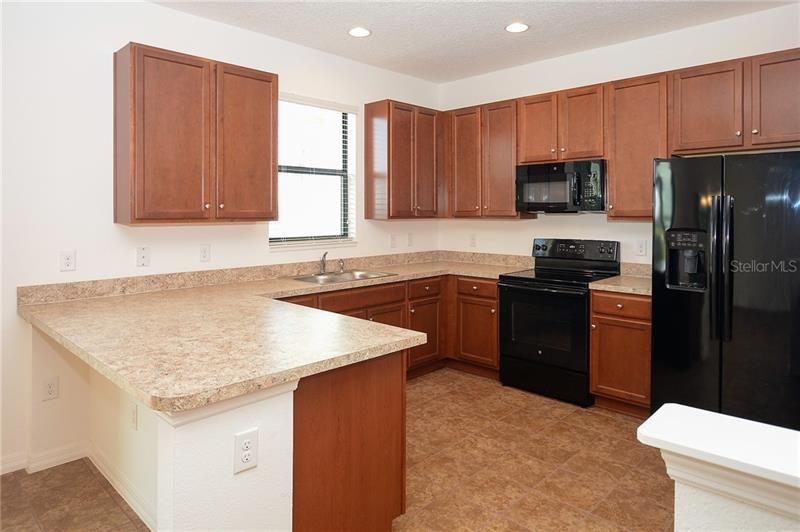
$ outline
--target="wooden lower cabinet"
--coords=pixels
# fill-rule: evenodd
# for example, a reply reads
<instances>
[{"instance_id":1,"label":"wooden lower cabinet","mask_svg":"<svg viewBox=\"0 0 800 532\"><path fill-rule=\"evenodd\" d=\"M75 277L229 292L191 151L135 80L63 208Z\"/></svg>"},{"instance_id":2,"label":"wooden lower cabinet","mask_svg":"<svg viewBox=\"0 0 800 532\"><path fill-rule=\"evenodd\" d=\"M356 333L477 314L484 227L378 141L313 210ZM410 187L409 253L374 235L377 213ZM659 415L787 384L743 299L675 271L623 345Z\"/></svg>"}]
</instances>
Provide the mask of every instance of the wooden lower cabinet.
<instances>
[{"instance_id":1,"label":"wooden lower cabinet","mask_svg":"<svg viewBox=\"0 0 800 532\"><path fill-rule=\"evenodd\" d=\"M308 295L303 295L290 297L282 299L283 301L303 306L314 308L319 308L319 300L318 295L314 294L310 294Z\"/></svg>"},{"instance_id":2,"label":"wooden lower cabinet","mask_svg":"<svg viewBox=\"0 0 800 532\"><path fill-rule=\"evenodd\" d=\"M490 299L459 295L457 299L457 337L455 358L485 366L494 369L499 368L498 345L497 305L496 299Z\"/></svg>"},{"instance_id":3,"label":"wooden lower cabinet","mask_svg":"<svg viewBox=\"0 0 800 532\"><path fill-rule=\"evenodd\" d=\"M590 338L590 390L597 398L597 404L611 409L644 416L649 415L651 384L651 340L650 297L594 292L592 296L592 308Z\"/></svg>"},{"instance_id":4,"label":"wooden lower cabinet","mask_svg":"<svg viewBox=\"0 0 800 532\"><path fill-rule=\"evenodd\" d=\"M398 352L301 379L293 399L294 446L293 473L293 530L297 532L329 530L366 531L389 531L392 527L392 520L403 513L405 486L405 354Z\"/></svg>"},{"instance_id":5,"label":"wooden lower cabinet","mask_svg":"<svg viewBox=\"0 0 800 532\"><path fill-rule=\"evenodd\" d=\"M427 337L427 343L411 349L409 353L409 368L413 368L440 358L440 330L443 324L441 318L442 307L441 298L437 297L416 300L409 302L409 322L408 327L413 330L426 333Z\"/></svg>"},{"instance_id":6,"label":"wooden lower cabinet","mask_svg":"<svg viewBox=\"0 0 800 532\"><path fill-rule=\"evenodd\" d=\"M405 301L399 303L378 307L374 307L366 309L367 318L369 321L373 321L384 324L400 327L405 327L406 319L405 321L406 307Z\"/></svg>"}]
</instances>

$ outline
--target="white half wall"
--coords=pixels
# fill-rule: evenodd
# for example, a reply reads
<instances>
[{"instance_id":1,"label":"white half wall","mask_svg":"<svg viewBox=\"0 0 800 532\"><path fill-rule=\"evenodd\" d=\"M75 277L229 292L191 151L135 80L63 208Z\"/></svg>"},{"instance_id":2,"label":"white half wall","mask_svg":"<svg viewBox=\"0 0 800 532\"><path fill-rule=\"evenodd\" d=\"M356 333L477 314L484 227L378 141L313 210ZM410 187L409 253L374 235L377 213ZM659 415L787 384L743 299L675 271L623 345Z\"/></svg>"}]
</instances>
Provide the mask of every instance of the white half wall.
<instances>
[{"instance_id":1,"label":"white half wall","mask_svg":"<svg viewBox=\"0 0 800 532\"><path fill-rule=\"evenodd\" d=\"M572 54L446 83L439 86L439 108L450 109L598 83L800 46L800 2L785 6L627 42ZM546 215L530 221L447 220L439 222L439 248L444 249L519 254L530 253L531 238L584 238L620 240L623 262L650 263L652 223L646 222L608 222L604 215ZM647 255L636 255L637 240L647 240ZM470 245L473 233L477 241L475 249ZM560 33L554 31L554 38L560 38Z\"/></svg>"}]
</instances>

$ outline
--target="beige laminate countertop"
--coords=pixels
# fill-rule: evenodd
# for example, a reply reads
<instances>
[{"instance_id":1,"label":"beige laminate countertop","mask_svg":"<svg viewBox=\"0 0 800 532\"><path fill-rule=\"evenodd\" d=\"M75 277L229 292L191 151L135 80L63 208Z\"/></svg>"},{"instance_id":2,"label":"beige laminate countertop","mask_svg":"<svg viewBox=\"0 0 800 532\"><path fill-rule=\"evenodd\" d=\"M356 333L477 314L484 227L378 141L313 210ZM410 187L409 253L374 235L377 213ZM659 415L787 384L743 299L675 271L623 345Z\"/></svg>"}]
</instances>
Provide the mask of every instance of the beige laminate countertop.
<instances>
[{"instance_id":1,"label":"beige laminate countertop","mask_svg":"<svg viewBox=\"0 0 800 532\"><path fill-rule=\"evenodd\" d=\"M63 346L104 376L154 410L176 412L199 407L425 343L425 334L275 300L283 297L395 282L446 274L496 278L502 273L522 269L517 267L445 262L433 262L379 268L395 275L385 278L334 284L322 287L285 278L119 296L20 306L19 313L34 326Z\"/></svg>"},{"instance_id":2,"label":"beige laminate countertop","mask_svg":"<svg viewBox=\"0 0 800 532\"><path fill-rule=\"evenodd\" d=\"M591 290L595 290L651 296L652 290L652 284L651 277L627 275L620 275L591 283L589 286Z\"/></svg>"}]
</instances>

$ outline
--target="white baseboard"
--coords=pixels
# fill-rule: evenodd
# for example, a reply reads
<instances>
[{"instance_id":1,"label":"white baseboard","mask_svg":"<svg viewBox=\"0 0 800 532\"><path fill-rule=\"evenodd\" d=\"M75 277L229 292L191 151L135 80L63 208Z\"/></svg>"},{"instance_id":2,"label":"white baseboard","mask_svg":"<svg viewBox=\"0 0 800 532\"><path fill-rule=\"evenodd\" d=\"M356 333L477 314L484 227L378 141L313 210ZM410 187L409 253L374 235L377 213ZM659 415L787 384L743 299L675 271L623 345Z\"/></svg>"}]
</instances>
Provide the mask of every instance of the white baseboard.
<instances>
[{"instance_id":1,"label":"white baseboard","mask_svg":"<svg viewBox=\"0 0 800 532\"><path fill-rule=\"evenodd\" d=\"M0 474L5 474L25 468L27 464L27 453L23 451L24 452L11 453L1 457L0 460Z\"/></svg>"},{"instance_id":2,"label":"white baseboard","mask_svg":"<svg viewBox=\"0 0 800 532\"><path fill-rule=\"evenodd\" d=\"M26 469L27 473L33 473L69 462L87 456L88 442L84 440L35 454L30 454L28 458Z\"/></svg>"},{"instance_id":3,"label":"white baseboard","mask_svg":"<svg viewBox=\"0 0 800 532\"><path fill-rule=\"evenodd\" d=\"M153 509L148 508L141 494L127 476L123 473L116 469L97 446L90 444L88 456L97 468L146 525L152 530L156 529L155 525L156 521Z\"/></svg>"}]
</instances>

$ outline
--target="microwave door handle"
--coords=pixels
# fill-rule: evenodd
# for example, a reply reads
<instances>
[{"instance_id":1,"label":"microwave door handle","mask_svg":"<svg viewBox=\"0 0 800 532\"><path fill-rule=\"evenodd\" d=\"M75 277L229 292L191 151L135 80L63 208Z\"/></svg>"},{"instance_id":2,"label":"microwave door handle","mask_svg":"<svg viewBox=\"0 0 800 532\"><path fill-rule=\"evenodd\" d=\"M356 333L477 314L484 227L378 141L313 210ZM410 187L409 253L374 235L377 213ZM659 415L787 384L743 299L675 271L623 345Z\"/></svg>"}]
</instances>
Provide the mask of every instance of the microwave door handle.
<instances>
[{"instance_id":1,"label":"microwave door handle","mask_svg":"<svg viewBox=\"0 0 800 532\"><path fill-rule=\"evenodd\" d=\"M579 173L575 172L573 176L572 185L572 203L576 209L580 209L580 203L581 199L580 196L581 182Z\"/></svg>"}]
</instances>

